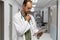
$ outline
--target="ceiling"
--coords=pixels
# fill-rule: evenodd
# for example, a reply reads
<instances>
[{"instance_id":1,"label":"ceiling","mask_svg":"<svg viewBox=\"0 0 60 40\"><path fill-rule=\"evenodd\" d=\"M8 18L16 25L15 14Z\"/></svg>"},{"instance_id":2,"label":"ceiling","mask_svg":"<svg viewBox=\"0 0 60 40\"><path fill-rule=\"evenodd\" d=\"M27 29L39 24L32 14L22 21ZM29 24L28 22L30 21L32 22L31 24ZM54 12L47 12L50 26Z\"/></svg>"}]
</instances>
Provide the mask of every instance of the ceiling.
<instances>
[{"instance_id":1,"label":"ceiling","mask_svg":"<svg viewBox=\"0 0 60 40\"><path fill-rule=\"evenodd\" d=\"M35 10L41 9L45 7L48 7L52 5L56 4L56 0L38 0L38 1L39 2L35 3L32 4L37 6L33 8L35 8ZM24 0L16 0L21 6ZM34 1L35 1L36 0L34 0Z\"/></svg>"},{"instance_id":2,"label":"ceiling","mask_svg":"<svg viewBox=\"0 0 60 40\"><path fill-rule=\"evenodd\" d=\"M56 2L55 1L57 0L39 0L37 4L37 7L40 8L45 7L45 4L47 6L48 4L48 6L53 4L53 6Z\"/></svg>"}]
</instances>

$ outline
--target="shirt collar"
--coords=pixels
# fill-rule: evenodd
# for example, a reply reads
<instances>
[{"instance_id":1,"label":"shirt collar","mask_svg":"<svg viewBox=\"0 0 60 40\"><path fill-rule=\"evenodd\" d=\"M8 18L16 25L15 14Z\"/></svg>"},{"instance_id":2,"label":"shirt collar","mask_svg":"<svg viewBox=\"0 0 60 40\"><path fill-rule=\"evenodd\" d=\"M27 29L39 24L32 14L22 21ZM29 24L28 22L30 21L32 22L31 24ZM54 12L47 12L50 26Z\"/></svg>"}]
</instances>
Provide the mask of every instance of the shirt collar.
<instances>
[{"instance_id":1,"label":"shirt collar","mask_svg":"<svg viewBox=\"0 0 60 40\"><path fill-rule=\"evenodd\" d=\"M24 18L26 16L24 12L22 11L21 10L21 14Z\"/></svg>"},{"instance_id":2,"label":"shirt collar","mask_svg":"<svg viewBox=\"0 0 60 40\"><path fill-rule=\"evenodd\" d=\"M26 16L24 12L22 11L21 10L21 16L26 20L25 16L26 18Z\"/></svg>"}]
</instances>

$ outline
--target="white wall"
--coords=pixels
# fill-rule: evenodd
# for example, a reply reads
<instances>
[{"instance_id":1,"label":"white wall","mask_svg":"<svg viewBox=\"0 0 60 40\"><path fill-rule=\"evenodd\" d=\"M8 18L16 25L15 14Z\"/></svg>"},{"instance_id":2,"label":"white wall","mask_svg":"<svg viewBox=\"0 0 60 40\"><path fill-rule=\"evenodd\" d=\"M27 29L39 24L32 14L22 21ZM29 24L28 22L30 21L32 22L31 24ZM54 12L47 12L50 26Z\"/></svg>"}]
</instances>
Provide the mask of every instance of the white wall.
<instances>
[{"instance_id":1,"label":"white wall","mask_svg":"<svg viewBox=\"0 0 60 40\"><path fill-rule=\"evenodd\" d=\"M58 0L59 4L58 2L58 40L60 40L60 0Z\"/></svg>"},{"instance_id":2,"label":"white wall","mask_svg":"<svg viewBox=\"0 0 60 40\"><path fill-rule=\"evenodd\" d=\"M57 19L57 7L58 6L55 5L51 6L51 8L50 12L52 13L50 13L51 19L50 30L51 38L52 36L53 40L56 40L56 31L57 25L56 27L57 21L56 23Z\"/></svg>"},{"instance_id":3,"label":"white wall","mask_svg":"<svg viewBox=\"0 0 60 40\"><path fill-rule=\"evenodd\" d=\"M13 14L11 15L13 15L18 12L18 8L21 6L19 5L18 4L16 1L12 0L1 0L4 1L4 40L9 40L9 27L10 15L10 11L9 4L12 5L13 11L12 9Z\"/></svg>"}]
</instances>

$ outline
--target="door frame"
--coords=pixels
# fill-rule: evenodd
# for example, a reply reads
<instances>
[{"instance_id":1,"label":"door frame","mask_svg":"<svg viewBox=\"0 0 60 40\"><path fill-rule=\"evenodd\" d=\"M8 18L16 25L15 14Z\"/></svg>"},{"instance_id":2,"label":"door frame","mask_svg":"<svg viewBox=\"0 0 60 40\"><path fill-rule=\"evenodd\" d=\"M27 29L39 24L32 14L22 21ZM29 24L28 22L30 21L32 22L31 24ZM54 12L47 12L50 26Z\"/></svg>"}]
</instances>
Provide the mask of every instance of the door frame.
<instances>
[{"instance_id":1,"label":"door frame","mask_svg":"<svg viewBox=\"0 0 60 40\"><path fill-rule=\"evenodd\" d=\"M9 6L9 8L12 8L8 10L10 10L10 16L9 27L9 33L10 31L9 36L9 40L12 40L12 13L13 7L10 3Z\"/></svg>"}]
</instances>

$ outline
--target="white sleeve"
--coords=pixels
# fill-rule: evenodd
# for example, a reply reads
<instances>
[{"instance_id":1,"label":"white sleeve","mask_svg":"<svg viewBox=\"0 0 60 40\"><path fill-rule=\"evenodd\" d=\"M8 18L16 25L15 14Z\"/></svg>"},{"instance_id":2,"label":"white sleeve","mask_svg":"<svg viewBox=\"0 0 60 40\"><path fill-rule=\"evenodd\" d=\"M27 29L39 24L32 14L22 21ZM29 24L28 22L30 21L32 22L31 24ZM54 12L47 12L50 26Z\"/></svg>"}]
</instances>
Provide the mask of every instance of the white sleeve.
<instances>
[{"instance_id":1,"label":"white sleeve","mask_svg":"<svg viewBox=\"0 0 60 40\"><path fill-rule=\"evenodd\" d=\"M24 23L20 23L23 21L20 20L16 17L14 17L13 20L13 24L14 24L17 31L20 35L23 35L26 31L30 29L30 25L29 25L28 21L25 21Z\"/></svg>"},{"instance_id":2,"label":"white sleeve","mask_svg":"<svg viewBox=\"0 0 60 40\"><path fill-rule=\"evenodd\" d=\"M33 29L34 33L37 33L38 31L38 29L36 25L36 22L33 16L32 17L32 24L33 22L32 26L33 24Z\"/></svg>"}]
</instances>

